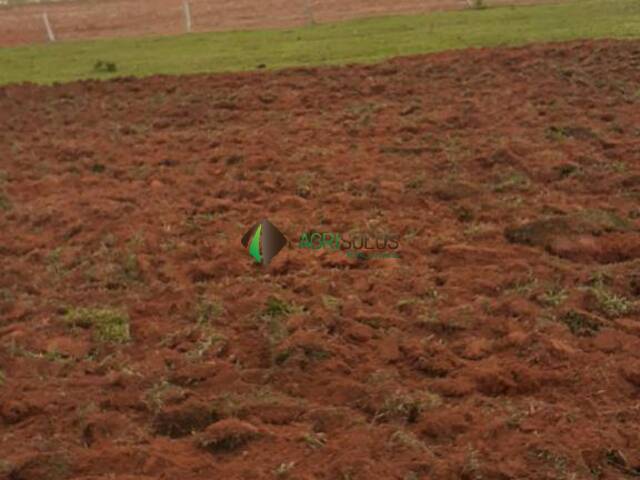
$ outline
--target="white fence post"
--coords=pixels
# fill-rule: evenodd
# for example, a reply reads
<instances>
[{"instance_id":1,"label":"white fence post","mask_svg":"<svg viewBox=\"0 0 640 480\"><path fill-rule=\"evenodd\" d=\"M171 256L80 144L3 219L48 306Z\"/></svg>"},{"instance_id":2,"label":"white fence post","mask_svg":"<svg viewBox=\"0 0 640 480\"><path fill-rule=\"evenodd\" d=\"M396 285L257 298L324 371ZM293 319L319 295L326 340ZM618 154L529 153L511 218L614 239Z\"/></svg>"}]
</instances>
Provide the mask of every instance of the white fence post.
<instances>
[{"instance_id":1,"label":"white fence post","mask_svg":"<svg viewBox=\"0 0 640 480\"><path fill-rule=\"evenodd\" d=\"M192 28L192 22L191 15L190 6L187 0L183 1L183 6L185 18L186 30L188 33L191 32Z\"/></svg>"},{"instance_id":2,"label":"white fence post","mask_svg":"<svg viewBox=\"0 0 640 480\"><path fill-rule=\"evenodd\" d=\"M311 5L310 0L304 0L304 5L305 15L307 19L307 23L310 25L314 25L315 23L313 15L313 13Z\"/></svg>"},{"instance_id":3,"label":"white fence post","mask_svg":"<svg viewBox=\"0 0 640 480\"><path fill-rule=\"evenodd\" d=\"M54 42L55 41L55 37L46 12L44 12L43 15L43 19L48 38L50 42Z\"/></svg>"}]
</instances>

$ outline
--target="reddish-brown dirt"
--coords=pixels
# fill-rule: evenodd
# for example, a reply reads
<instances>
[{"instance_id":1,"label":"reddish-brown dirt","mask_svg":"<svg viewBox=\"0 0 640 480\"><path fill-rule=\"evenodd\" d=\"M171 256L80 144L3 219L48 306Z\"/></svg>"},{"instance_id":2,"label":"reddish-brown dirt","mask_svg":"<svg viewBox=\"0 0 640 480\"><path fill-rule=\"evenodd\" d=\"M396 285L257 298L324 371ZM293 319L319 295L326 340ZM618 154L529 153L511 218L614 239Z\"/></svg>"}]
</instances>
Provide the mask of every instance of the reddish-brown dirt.
<instances>
[{"instance_id":1,"label":"reddish-brown dirt","mask_svg":"<svg viewBox=\"0 0 640 480\"><path fill-rule=\"evenodd\" d=\"M0 46L7 46L46 42L48 38L42 14L46 11L56 40L72 40L127 36L162 35L173 35L185 32L186 24L182 0L110 0L88 1L51 3L0 8ZM192 31L197 32L221 30L301 26L313 22L335 21L379 15L402 14L440 10L468 8L467 0L309 0L309 9L305 9L305 0L220 0L213 2L209 0L189 0L192 19ZM491 5L547 3L559 0L490 0L484 3Z\"/></svg>"},{"instance_id":2,"label":"reddish-brown dirt","mask_svg":"<svg viewBox=\"0 0 640 480\"><path fill-rule=\"evenodd\" d=\"M49 87L19 85L0 87L0 477L15 480L279 479L623 479L640 474L640 336L639 299L640 93L640 42L599 41L493 50L473 50L397 59L379 65L223 75L87 81ZM339 252L297 249L299 234L307 232L383 232L400 237L399 259L354 260ZM240 241L246 229L267 216L292 242L266 269L253 263ZM110 322L117 313L129 315L130 341L117 326Z\"/></svg>"}]
</instances>

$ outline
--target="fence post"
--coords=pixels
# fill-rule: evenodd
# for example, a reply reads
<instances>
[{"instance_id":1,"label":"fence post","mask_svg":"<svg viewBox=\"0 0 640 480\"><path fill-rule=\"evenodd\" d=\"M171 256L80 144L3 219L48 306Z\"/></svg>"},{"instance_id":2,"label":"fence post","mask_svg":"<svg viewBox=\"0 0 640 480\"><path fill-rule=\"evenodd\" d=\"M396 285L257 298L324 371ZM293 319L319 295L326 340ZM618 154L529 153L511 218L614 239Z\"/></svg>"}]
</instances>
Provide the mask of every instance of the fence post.
<instances>
[{"instance_id":1,"label":"fence post","mask_svg":"<svg viewBox=\"0 0 640 480\"><path fill-rule=\"evenodd\" d=\"M183 5L185 19L186 33L190 33L192 29L192 22L191 15L190 6L187 0L184 0Z\"/></svg>"},{"instance_id":2,"label":"fence post","mask_svg":"<svg viewBox=\"0 0 640 480\"><path fill-rule=\"evenodd\" d=\"M50 42L54 42L55 41L55 37L46 12L44 12L43 15L43 19L48 38Z\"/></svg>"},{"instance_id":3,"label":"fence post","mask_svg":"<svg viewBox=\"0 0 640 480\"><path fill-rule=\"evenodd\" d=\"M313 15L313 11L311 5L310 0L304 0L304 5L305 15L307 19L307 24L310 25L314 25L315 21Z\"/></svg>"}]
</instances>

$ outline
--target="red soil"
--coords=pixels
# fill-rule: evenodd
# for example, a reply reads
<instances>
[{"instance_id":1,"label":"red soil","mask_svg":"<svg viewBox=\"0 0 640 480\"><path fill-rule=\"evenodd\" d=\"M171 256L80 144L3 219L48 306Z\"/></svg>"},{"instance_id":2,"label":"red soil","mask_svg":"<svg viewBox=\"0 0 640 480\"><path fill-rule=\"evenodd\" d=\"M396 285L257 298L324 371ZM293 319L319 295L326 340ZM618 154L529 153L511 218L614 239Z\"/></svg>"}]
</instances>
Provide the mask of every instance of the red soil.
<instances>
[{"instance_id":1,"label":"red soil","mask_svg":"<svg viewBox=\"0 0 640 480\"><path fill-rule=\"evenodd\" d=\"M14 480L273 479L622 479L640 472L640 321L638 314L640 156L639 93L640 42L601 41L493 50L475 50L399 59L374 66L289 70L273 73L88 81L50 87L12 86L0 88L0 379L0 477ZM336 253L296 249L298 234L307 231L375 230L400 235L400 259L357 261ZM246 229L265 215L293 241L266 270L254 264L239 242ZM130 315L131 340L127 343L105 343L89 325L64 321L76 307L121 309ZM273 307L265 314L271 296L292 307L291 312Z\"/></svg>"},{"instance_id":2,"label":"red soil","mask_svg":"<svg viewBox=\"0 0 640 480\"><path fill-rule=\"evenodd\" d=\"M108 37L155 35L172 35L184 33L186 26L182 0L102 0L53 3L0 8L0 46L9 46L33 43L43 43L48 39L42 14L47 12L56 40L72 40ZM189 0L192 19L192 31L197 32L220 30L302 26L312 21L319 22L336 21L378 15L402 14L438 10L468 8L465 0L310 0L310 15L305 8L305 0L220 0L213 2L209 0ZM545 3L551 0L492 0L485 3L493 5L512 4Z\"/></svg>"}]
</instances>

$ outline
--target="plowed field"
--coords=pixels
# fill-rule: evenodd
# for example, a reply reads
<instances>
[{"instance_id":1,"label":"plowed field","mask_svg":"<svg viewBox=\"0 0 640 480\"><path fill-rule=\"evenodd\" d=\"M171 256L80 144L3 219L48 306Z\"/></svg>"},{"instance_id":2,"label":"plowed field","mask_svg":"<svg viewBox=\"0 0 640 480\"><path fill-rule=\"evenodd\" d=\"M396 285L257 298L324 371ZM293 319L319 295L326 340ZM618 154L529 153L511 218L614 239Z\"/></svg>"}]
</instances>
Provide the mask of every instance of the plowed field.
<instances>
[{"instance_id":1,"label":"plowed field","mask_svg":"<svg viewBox=\"0 0 640 480\"><path fill-rule=\"evenodd\" d=\"M45 87L26 84L0 87L0 477L13 480L388 479L621 479L640 475L640 234L640 41L597 41L503 49L481 49L395 59L378 65L219 75L88 81ZM399 258L363 260L340 251L299 249L300 234L313 231L397 237ZM267 217L290 242L267 268L254 263L240 242L245 231Z\"/></svg>"}]
</instances>

